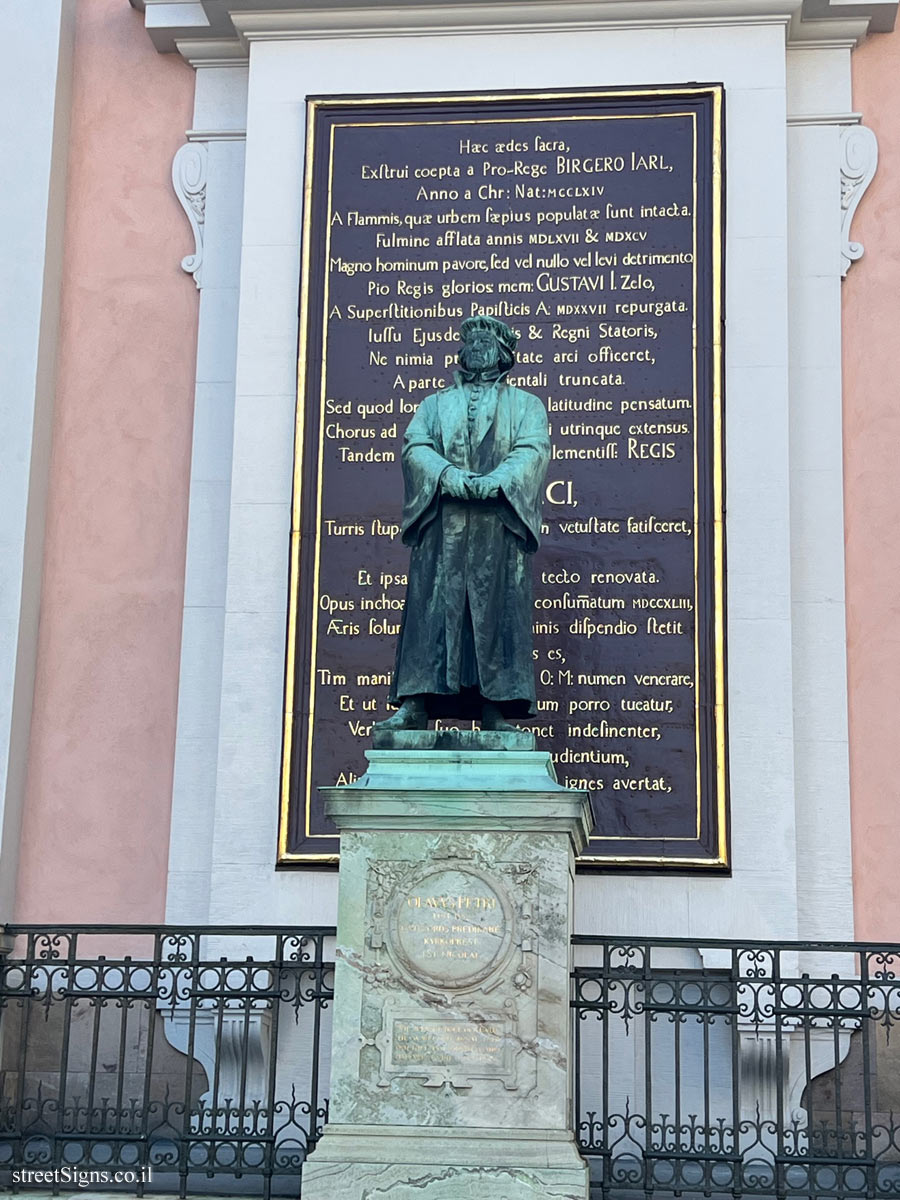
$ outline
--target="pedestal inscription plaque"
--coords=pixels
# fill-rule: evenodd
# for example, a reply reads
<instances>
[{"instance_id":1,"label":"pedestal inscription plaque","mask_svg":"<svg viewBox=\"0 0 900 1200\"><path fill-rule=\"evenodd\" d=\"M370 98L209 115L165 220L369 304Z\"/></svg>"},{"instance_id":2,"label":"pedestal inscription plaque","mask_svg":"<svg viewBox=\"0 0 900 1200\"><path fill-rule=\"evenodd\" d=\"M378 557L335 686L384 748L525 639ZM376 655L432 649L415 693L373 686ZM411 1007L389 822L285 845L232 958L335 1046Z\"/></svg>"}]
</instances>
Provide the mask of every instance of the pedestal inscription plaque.
<instances>
[{"instance_id":1,"label":"pedestal inscription plaque","mask_svg":"<svg viewBox=\"0 0 900 1200\"><path fill-rule=\"evenodd\" d=\"M535 1084L534 1059L520 1054L522 1040L535 1036L538 903L535 866L529 862L485 862L476 851L463 859L454 856L426 864L407 860L370 861L367 908L369 919L367 970L371 965L381 984L382 1006L370 995L361 1020L362 1036L379 1050L378 1081L384 1087L397 1075L420 1078L425 1087L471 1088L475 1079L500 1081L507 1090L529 1090Z\"/></svg>"},{"instance_id":2,"label":"pedestal inscription plaque","mask_svg":"<svg viewBox=\"0 0 900 1200\"><path fill-rule=\"evenodd\" d=\"M428 1017L417 1019L394 1018L391 1028L392 1050L392 1069L407 1067L449 1066L481 1071L486 1067L502 1066L501 1059L505 1041L511 1032L509 1024L499 1015L495 1020L488 1017L478 1022L457 1018Z\"/></svg>"},{"instance_id":3,"label":"pedestal inscription plaque","mask_svg":"<svg viewBox=\"0 0 900 1200\"><path fill-rule=\"evenodd\" d=\"M458 868L427 869L420 878L394 896L389 917L389 949L401 968L420 981L444 988L464 988L481 982L493 971L508 951L514 929L512 907L486 872L475 874L471 869Z\"/></svg>"}]
</instances>

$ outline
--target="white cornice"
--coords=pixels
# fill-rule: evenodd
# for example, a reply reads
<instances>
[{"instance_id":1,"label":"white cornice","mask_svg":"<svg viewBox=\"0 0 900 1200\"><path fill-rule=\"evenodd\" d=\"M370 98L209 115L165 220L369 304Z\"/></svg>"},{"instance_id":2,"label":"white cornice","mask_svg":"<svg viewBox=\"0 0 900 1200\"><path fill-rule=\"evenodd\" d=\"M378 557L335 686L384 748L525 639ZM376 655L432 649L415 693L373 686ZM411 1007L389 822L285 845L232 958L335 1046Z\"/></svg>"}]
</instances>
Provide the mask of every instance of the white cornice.
<instances>
[{"instance_id":1,"label":"white cornice","mask_svg":"<svg viewBox=\"0 0 900 1200\"><path fill-rule=\"evenodd\" d=\"M246 46L237 38L195 38L188 39L176 39L175 46L184 59L195 67L202 65L207 66L247 67Z\"/></svg>"},{"instance_id":2,"label":"white cornice","mask_svg":"<svg viewBox=\"0 0 900 1200\"><path fill-rule=\"evenodd\" d=\"M862 117L858 112L838 113L787 114L787 126L851 126L860 124Z\"/></svg>"},{"instance_id":3,"label":"white cornice","mask_svg":"<svg viewBox=\"0 0 900 1200\"><path fill-rule=\"evenodd\" d=\"M246 129L242 129L209 130L192 128L186 131L186 138L188 142L242 141L246 139Z\"/></svg>"},{"instance_id":4,"label":"white cornice","mask_svg":"<svg viewBox=\"0 0 900 1200\"><path fill-rule=\"evenodd\" d=\"M247 57L251 41L262 40L391 36L432 34L539 32L597 30L640 24L650 26L785 23L790 44L854 45L867 33L893 29L899 0L621 0L391 0L390 4L375 0L177 0L130 0L133 6L144 10L146 29L161 52L180 51L192 65L236 65Z\"/></svg>"},{"instance_id":5,"label":"white cornice","mask_svg":"<svg viewBox=\"0 0 900 1200\"><path fill-rule=\"evenodd\" d=\"M660 7L660 0L642 0L614 5L608 0L602 7L594 0L587 4L582 0L527 0L512 7L503 0L488 3L434 3L422 5L381 5L376 9L306 9L293 12L233 13L232 20L241 39L246 42L317 38L481 34L487 35L544 32L609 30L626 26L659 27L790 23L790 13L735 15L734 11L678 15ZM698 7L693 4L679 4L679 8ZM667 5L674 0L661 0Z\"/></svg>"}]
</instances>

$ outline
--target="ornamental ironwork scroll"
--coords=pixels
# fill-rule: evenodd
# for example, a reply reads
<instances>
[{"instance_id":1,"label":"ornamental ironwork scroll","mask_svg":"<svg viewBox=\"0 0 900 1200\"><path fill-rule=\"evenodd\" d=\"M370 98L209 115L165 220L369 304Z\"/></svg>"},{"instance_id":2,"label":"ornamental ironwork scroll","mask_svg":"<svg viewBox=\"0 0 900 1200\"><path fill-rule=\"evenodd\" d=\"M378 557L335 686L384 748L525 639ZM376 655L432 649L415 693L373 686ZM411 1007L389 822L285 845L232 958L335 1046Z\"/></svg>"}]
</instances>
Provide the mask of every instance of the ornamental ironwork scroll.
<instances>
[{"instance_id":1,"label":"ornamental ironwork scroll","mask_svg":"<svg viewBox=\"0 0 900 1200\"><path fill-rule=\"evenodd\" d=\"M324 815L317 787L350 782L363 772L373 722L383 718L405 587L407 552L400 542L400 449L404 428L420 400L452 382L460 320L476 312L493 313L521 334L514 384L540 396L547 406L554 448L545 497L543 545L535 562L535 659L540 713L534 725L539 745L551 750L560 782L591 791L596 827L581 867L725 868L728 864L724 600L722 329L723 89L717 84L618 90L416 97L313 98L308 103L300 346L279 863L336 861L338 840Z\"/></svg>"}]
</instances>

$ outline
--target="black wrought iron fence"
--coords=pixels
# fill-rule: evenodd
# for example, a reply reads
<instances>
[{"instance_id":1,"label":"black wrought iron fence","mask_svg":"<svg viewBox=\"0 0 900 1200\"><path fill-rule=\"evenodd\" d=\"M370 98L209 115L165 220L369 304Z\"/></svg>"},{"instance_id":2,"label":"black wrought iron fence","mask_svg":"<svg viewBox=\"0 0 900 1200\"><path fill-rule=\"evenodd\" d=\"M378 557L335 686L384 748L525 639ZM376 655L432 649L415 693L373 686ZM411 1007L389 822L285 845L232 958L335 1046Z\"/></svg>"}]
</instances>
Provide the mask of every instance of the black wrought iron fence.
<instances>
[{"instance_id":1,"label":"black wrought iron fence","mask_svg":"<svg viewBox=\"0 0 900 1200\"><path fill-rule=\"evenodd\" d=\"M56 1171L54 1191L70 1190L90 1172L103 1172L104 1190L113 1190L117 1171L127 1192L298 1194L300 1169L326 1123L330 1058L333 928L26 927L7 927L0 962L0 1183L31 1191L23 1171ZM900 946L624 939L577 936L573 992L576 1130L598 1197L660 1196L900 1197Z\"/></svg>"},{"instance_id":2,"label":"black wrought iron fence","mask_svg":"<svg viewBox=\"0 0 900 1200\"><path fill-rule=\"evenodd\" d=\"M296 1195L301 1163L320 1135L327 1113L332 975L328 928L28 927L7 927L5 953L0 969L0 1169L8 1186L22 1190L50 1169L56 1192L79 1182L123 1183L129 1192L204 1190L230 1189Z\"/></svg>"},{"instance_id":3,"label":"black wrought iron fence","mask_svg":"<svg viewBox=\"0 0 900 1200\"><path fill-rule=\"evenodd\" d=\"M900 945L698 942L678 939L618 939L580 936L574 939L577 964L573 984L578 1134L583 1154L591 1161L593 1189L604 1197L671 1195L805 1197L900 1197L900 1030Z\"/></svg>"}]
</instances>

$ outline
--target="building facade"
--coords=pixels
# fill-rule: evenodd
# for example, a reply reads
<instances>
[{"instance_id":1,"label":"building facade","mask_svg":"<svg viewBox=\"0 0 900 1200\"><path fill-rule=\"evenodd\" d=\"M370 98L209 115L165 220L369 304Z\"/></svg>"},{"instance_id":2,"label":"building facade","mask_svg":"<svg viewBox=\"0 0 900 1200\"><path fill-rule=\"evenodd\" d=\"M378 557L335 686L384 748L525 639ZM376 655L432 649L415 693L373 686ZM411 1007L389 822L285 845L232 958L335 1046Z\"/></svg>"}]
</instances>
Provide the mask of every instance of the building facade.
<instances>
[{"instance_id":1,"label":"building facade","mask_svg":"<svg viewBox=\"0 0 900 1200\"><path fill-rule=\"evenodd\" d=\"M644 1129L660 1128L668 1171L643 1190L895 1195L898 1154L896 1048L900 817L898 549L900 406L894 330L900 292L900 33L894 0L587 0L298 4L289 0L0 0L10 53L3 78L6 254L0 263L4 331L0 396L0 918L6 927L0 1030L1 1163L100 1163L96 1132L120 1134L118 1163L152 1166L183 1189L191 1169L260 1178L288 1193L325 1124L338 874L332 861L290 861L283 842L292 678L308 681L316 665L296 639L294 572L306 529L297 520L301 431L313 412L303 385L316 254L309 100L446 102L673 95L723 102L724 135L711 138L710 174L724 195L710 273L723 309L707 350L723 376L716 427L725 505L712 540L727 553L716 602L727 713L711 718L727 792L714 867L649 860L578 873L575 883L575 1137L603 1194L648 1170ZM400 495L375 497L392 521ZM591 642L584 669L604 669ZM154 965L145 977L122 954Z\"/></svg>"},{"instance_id":2,"label":"building facade","mask_svg":"<svg viewBox=\"0 0 900 1200\"><path fill-rule=\"evenodd\" d=\"M580 878L579 927L658 935L827 938L888 937L894 925L895 747L889 734L900 629L894 611L892 433L899 419L890 366L893 251L893 5L787 5L577 4L520 10L522 6L334 9L173 4L86 2L28 11L6 4L22 74L10 78L10 148L20 182L7 225L20 231L9 266L7 472L3 873L8 918L175 922L332 920L337 887L333 870L276 870L303 179L304 106L307 95L462 90L723 81L726 95L726 436L731 873L723 878L642 870Z\"/></svg>"}]
</instances>

